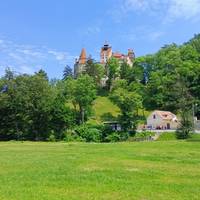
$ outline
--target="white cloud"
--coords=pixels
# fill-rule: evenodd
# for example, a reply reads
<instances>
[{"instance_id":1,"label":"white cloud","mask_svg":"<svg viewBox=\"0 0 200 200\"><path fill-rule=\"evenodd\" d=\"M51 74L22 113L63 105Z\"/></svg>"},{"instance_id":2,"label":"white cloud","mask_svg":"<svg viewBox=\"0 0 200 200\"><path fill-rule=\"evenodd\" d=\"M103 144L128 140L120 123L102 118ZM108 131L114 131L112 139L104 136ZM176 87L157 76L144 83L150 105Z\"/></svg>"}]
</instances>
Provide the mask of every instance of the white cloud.
<instances>
[{"instance_id":1,"label":"white cloud","mask_svg":"<svg viewBox=\"0 0 200 200\"><path fill-rule=\"evenodd\" d=\"M167 14L168 18L173 21L173 20L182 18L188 20L195 18L198 16L200 16L200 0L170 0L169 8Z\"/></svg>"},{"instance_id":2,"label":"white cloud","mask_svg":"<svg viewBox=\"0 0 200 200\"><path fill-rule=\"evenodd\" d=\"M119 3L113 8L109 12L113 17L116 22L121 22L128 14L133 12L138 13L148 12L148 14L152 14L155 12L160 12L161 5L165 4L164 3L158 0L119 0Z\"/></svg>"},{"instance_id":3,"label":"white cloud","mask_svg":"<svg viewBox=\"0 0 200 200\"><path fill-rule=\"evenodd\" d=\"M157 0L125 0L124 3L124 5L122 7L124 10L126 12L133 9L134 10L144 10L142 11L156 9L158 7L159 1Z\"/></svg>"},{"instance_id":4,"label":"white cloud","mask_svg":"<svg viewBox=\"0 0 200 200\"><path fill-rule=\"evenodd\" d=\"M160 31L153 31L149 33L148 36L151 41L156 41L157 40L165 34L164 32Z\"/></svg>"},{"instance_id":5,"label":"white cloud","mask_svg":"<svg viewBox=\"0 0 200 200\"><path fill-rule=\"evenodd\" d=\"M127 40L128 39L130 41L134 41L138 39L136 38L138 38L136 33L134 32L129 32L131 33L122 34L121 37L124 41L124 39Z\"/></svg>"},{"instance_id":6,"label":"white cloud","mask_svg":"<svg viewBox=\"0 0 200 200\"><path fill-rule=\"evenodd\" d=\"M85 32L86 35L92 35L100 33L101 30L99 26L95 25L97 26L92 26L88 27L86 31Z\"/></svg>"},{"instance_id":7,"label":"white cloud","mask_svg":"<svg viewBox=\"0 0 200 200\"><path fill-rule=\"evenodd\" d=\"M20 66L16 69L19 70L19 71L24 73L27 74L34 74L32 73L36 72L36 68L34 67L23 65Z\"/></svg>"},{"instance_id":8,"label":"white cloud","mask_svg":"<svg viewBox=\"0 0 200 200\"><path fill-rule=\"evenodd\" d=\"M14 52L10 52L9 54L8 52L8 56L19 62L23 63L25 60L22 56Z\"/></svg>"},{"instance_id":9,"label":"white cloud","mask_svg":"<svg viewBox=\"0 0 200 200\"><path fill-rule=\"evenodd\" d=\"M21 53L27 56L29 56L41 58L45 57L45 55L41 52L38 51L31 48L27 49L27 47L24 48L26 49L24 49L20 47L20 48L16 50L16 51Z\"/></svg>"},{"instance_id":10,"label":"white cloud","mask_svg":"<svg viewBox=\"0 0 200 200\"><path fill-rule=\"evenodd\" d=\"M192 19L200 17L200 0L148 0L119 0L120 4L119 3L120 6L115 7L111 13L114 18L117 22L121 21L124 17L132 12L133 12L144 15L144 14L149 15L153 15L160 18L162 22L163 21L166 22L166 21L171 22L175 21L177 19L192 20Z\"/></svg>"},{"instance_id":11,"label":"white cloud","mask_svg":"<svg viewBox=\"0 0 200 200\"><path fill-rule=\"evenodd\" d=\"M147 40L151 42L154 42L159 39L166 34L165 33L165 32L160 30L156 30L154 29L150 26L140 26L138 27L137 27L131 30L127 33L121 34L121 39L126 41L129 40L127 41L132 41L143 40L141 41Z\"/></svg>"},{"instance_id":12,"label":"white cloud","mask_svg":"<svg viewBox=\"0 0 200 200\"><path fill-rule=\"evenodd\" d=\"M53 55L54 57L55 55L56 60L61 61L63 61L67 59L68 55L68 53L64 52L60 52L53 50L49 50L48 53Z\"/></svg>"},{"instance_id":13,"label":"white cloud","mask_svg":"<svg viewBox=\"0 0 200 200\"><path fill-rule=\"evenodd\" d=\"M76 57L71 55L67 52L65 52L59 51L42 46L25 45L17 44L11 41L3 39L0 39L0 74L3 74L4 69L9 66L10 66L10 68L17 72L24 73L33 74L34 72L39 70L39 65L41 67L40 68L45 67L51 62L55 64L59 65L63 67L70 62L71 63L75 58Z\"/></svg>"}]
</instances>

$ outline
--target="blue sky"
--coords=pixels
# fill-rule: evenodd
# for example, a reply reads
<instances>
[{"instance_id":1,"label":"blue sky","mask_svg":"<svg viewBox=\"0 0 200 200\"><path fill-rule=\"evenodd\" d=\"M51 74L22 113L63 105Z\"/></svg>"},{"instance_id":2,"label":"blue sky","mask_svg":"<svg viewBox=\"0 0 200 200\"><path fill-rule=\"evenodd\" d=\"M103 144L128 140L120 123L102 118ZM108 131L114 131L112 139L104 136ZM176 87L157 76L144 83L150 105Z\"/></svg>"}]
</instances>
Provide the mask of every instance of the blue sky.
<instances>
[{"instance_id":1,"label":"blue sky","mask_svg":"<svg viewBox=\"0 0 200 200\"><path fill-rule=\"evenodd\" d=\"M41 68L45 70L51 78L61 78L63 69L66 64L73 66L74 59L80 54L81 48L85 47L88 53L98 60L101 46L107 41L112 45L114 51L120 51L126 54L127 48L133 48L137 56L156 52L161 46L174 42L180 44L188 40L196 33L200 33L200 0L108 0L103 0L99 1L95 0L17 0L1 1L0 8L0 75L3 74L5 67L10 67L15 71L21 73L33 73Z\"/></svg>"}]
</instances>

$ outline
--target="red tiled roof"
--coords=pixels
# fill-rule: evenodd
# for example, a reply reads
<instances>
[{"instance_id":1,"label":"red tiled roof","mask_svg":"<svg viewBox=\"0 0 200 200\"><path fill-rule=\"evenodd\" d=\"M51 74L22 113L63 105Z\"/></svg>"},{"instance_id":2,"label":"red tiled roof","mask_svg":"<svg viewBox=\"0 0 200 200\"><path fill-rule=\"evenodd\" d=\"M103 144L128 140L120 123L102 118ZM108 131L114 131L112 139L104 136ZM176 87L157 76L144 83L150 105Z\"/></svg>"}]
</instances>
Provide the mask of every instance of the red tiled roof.
<instances>
[{"instance_id":1,"label":"red tiled roof","mask_svg":"<svg viewBox=\"0 0 200 200\"><path fill-rule=\"evenodd\" d=\"M163 120L173 120L177 119L176 115L171 112L167 111L157 111L159 110L155 111L154 113L159 115Z\"/></svg>"},{"instance_id":2,"label":"red tiled roof","mask_svg":"<svg viewBox=\"0 0 200 200\"><path fill-rule=\"evenodd\" d=\"M85 48L83 48L80 55L79 62L81 64L85 64L86 62L87 57L86 56L86 52Z\"/></svg>"},{"instance_id":3,"label":"red tiled roof","mask_svg":"<svg viewBox=\"0 0 200 200\"><path fill-rule=\"evenodd\" d=\"M113 57L118 58L124 58L124 55L118 52L114 52L116 53L113 53Z\"/></svg>"}]
</instances>

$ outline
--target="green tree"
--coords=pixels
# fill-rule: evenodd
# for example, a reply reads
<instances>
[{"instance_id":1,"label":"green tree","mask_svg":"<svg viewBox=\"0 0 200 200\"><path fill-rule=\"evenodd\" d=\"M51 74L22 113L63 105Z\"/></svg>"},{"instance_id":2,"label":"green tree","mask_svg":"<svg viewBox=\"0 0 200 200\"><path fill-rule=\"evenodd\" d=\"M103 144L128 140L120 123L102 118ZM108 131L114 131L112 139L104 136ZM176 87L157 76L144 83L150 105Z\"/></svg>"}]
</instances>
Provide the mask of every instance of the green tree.
<instances>
[{"instance_id":1,"label":"green tree","mask_svg":"<svg viewBox=\"0 0 200 200\"><path fill-rule=\"evenodd\" d=\"M120 67L120 73L119 71L120 75L120 79L124 79L128 80L130 76L131 67L127 62L123 62Z\"/></svg>"},{"instance_id":2,"label":"green tree","mask_svg":"<svg viewBox=\"0 0 200 200\"><path fill-rule=\"evenodd\" d=\"M35 74L40 76L46 80L48 81L48 76L46 72L42 69L39 70L39 71L35 73Z\"/></svg>"},{"instance_id":3,"label":"green tree","mask_svg":"<svg viewBox=\"0 0 200 200\"><path fill-rule=\"evenodd\" d=\"M24 138L33 140L36 139L44 139L47 137L49 130L49 121L50 117L51 103L53 98L51 88L49 85L47 80L43 77L39 75L30 76L26 75L16 76L14 79L4 81L8 88L6 92L0 94L0 137L3 139L17 139Z\"/></svg>"},{"instance_id":4,"label":"green tree","mask_svg":"<svg viewBox=\"0 0 200 200\"><path fill-rule=\"evenodd\" d=\"M192 114L190 110L183 110L182 112L181 110L180 116L181 118L180 125L177 131L176 132L177 138L180 139L185 139L189 138L193 131L194 131L193 124Z\"/></svg>"},{"instance_id":5,"label":"green tree","mask_svg":"<svg viewBox=\"0 0 200 200\"><path fill-rule=\"evenodd\" d=\"M101 82L101 80L105 74L105 70L103 66L99 64L94 62L93 59L89 59L87 62L86 67L86 74L87 74L91 77L92 77L95 82L97 86L100 86Z\"/></svg>"},{"instance_id":6,"label":"green tree","mask_svg":"<svg viewBox=\"0 0 200 200\"><path fill-rule=\"evenodd\" d=\"M144 80L145 66L145 65L147 62L145 57L139 57L137 58L136 58L134 62L132 68L131 66L129 70L128 71L127 76L126 80L127 79L129 83L134 82L136 83L141 82Z\"/></svg>"},{"instance_id":7,"label":"green tree","mask_svg":"<svg viewBox=\"0 0 200 200\"><path fill-rule=\"evenodd\" d=\"M177 105L179 109L180 117L180 125L176 133L177 133L177 138L180 139L187 139L194 130L193 108L194 100L193 96L191 95L187 86L187 84L182 77L178 77L177 83L176 83L175 87L175 91L177 98Z\"/></svg>"},{"instance_id":8,"label":"green tree","mask_svg":"<svg viewBox=\"0 0 200 200\"><path fill-rule=\"evenodd\" d=\"M76 113L67 105L66 104L66 100L62 94L63 93L59 93L57 97L55 99L52 105L51 113L51 118L50 122L51 130L53 130L55 137L60 140L64 138L64 131L72 129L75 126L76 122Z\"/></svg>"},{"instance_id":9,"label":"green tree","mask_svg":"<svg viewBox=\"0 0 200 200\"><path fill-rule=\"evenodd\" d=\"M70 66L66 65L63 72L63 80L65 80L70 77L74 77L73 76L72 68Z\"/></svg>"},{"instance_id":10,"label":"green tree","mask_svg":"<svg viewBox=\"0 0 200 200\"><path fill-rule=\"evenodd\" d=\"M52 104L54 97L52 91L52 89L49 84L47 80L39 75L35 75L27 79L28 83L26 83L27 88L28 87L25 91L27 95L28 100L27 103L27 110L29 118L29 135L30 139L39 140L44 140L48 137L49 131L49 125L51 117L50 112L51 112Z\"/></svg>"},{"instance_id":11,"label":"green tree","mask_svg":"<svg viewBox=\"0 0 200 200\"><path fill-rule=\"evenodd\" d=\"M196 49L199 54L200 52L200 34L196 34L188 43L185 43L190 45L195 49Z\"/></svg>"},{"instance_id":12,"label":"green tree","mask_svg":"<svg viewBox=\"0 0 200 200\"><path fill-rule=\"evenodd\" d=\"M10 68L6 68L5 70L5 74L3 78L7 80L11 80L14 79L15 74L14 73Z\"/></svg>"},{"instance_id":13,"label":"green tree","mask_svg":"<svg viewBox=\"0 0 200 200\"><path fill-rule=\"evenodd\" d=\"M87 116L91 110L91 108L92 104L96 97L96 87L94 81L90 76L86 75L81 75L83 76L79 76L78 79L75 80L71 79L67 80L65 84L66 92L67 95L69 99L70 99L74 106L74 109L79 112L79 120L81 124L84 123L87 117Z\"/></svg>"},{"instance_id":14,"label":"green tree","mask_svg":"<svg viewBox=\"0 0 200 200\"><path fill-rule=\"evenodd\" d=\"M142 108L142 97L138 94L134 92L131 92L126 89L122 88L117 88L119 89L114 90L110 97L111 100L119 107L121 111L120 122L124 131L128 131L130 129L135 130L137 127L137 110L140 108Z\"/></svg>"},{"instance_id":15,"label":"green tree","mask_svg":"<svg viewBox=\"0 0 200 200\"><path fill-rule=\"evenodd\" d=\"M112 86L112 82L118 77L119 77L119 73L120 69L119 61L116 58L112 57L112 59L111 57L106 65L107 73L108 76L107 85L108 90L110 91Z\"/></svg>"}]
</instances>

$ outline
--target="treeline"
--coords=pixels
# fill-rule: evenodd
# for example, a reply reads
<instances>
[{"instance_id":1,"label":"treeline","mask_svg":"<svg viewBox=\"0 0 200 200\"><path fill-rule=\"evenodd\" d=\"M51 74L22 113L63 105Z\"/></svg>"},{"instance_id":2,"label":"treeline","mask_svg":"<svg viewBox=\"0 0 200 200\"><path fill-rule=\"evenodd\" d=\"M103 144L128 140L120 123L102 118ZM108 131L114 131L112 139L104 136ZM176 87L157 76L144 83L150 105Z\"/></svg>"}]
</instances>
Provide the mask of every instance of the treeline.
<instances>
[{"instance_id":1,"label":"treeline","mask_svg":"<svg viewBox=\"0 0 200 200\"><path fill-rule=\"evenodd\" d=\"M0 97L0 140L22 139L29 140L44 140L48 139L50 135L58 139L63 139L63 134L65 130L68 130L77 124L81 124L87 117L88 113L86 111L83 115L83 110L89 111L92 102L96 95L96 89L92 79L88 76L81 77L76 80L70 78L66 81L49 81L45 72L41 70L34 75L27 75L25 74L16 76L11 70L7 70L4 77L0 78L0 86L1 90Z\"/></svg>"},{"instance_id":2,"label":"treeline","mask_svg":"<svg viewBox=\"0 0 200 200\"><path fill-rule=\"evenodd\" d=\"M166 45L155 54L137 58L134 62L133 67L124 67L124 63L121 68L120 67L118 78L112 80L111 99L114 93L115 99L112 100L120 107L121 103L122 118L121 123L127 122L130 126L130 122L135 122L137 125L137 116L133 118L133 110L136 111L138 107L142 107L147 110L155 110L155 109L171 111L181 117L181 123L176 135L180 138L186 138L194 129L194 121L193 117L196 116L200 119L200 35L195 35L190 41L182 45L170 44L172 45ZM132 105L132 109L127 107L128 105ZM130 113L126 110L127 109L132 112ZM130 101L130 99L134 101L134 103Z\"/></svg>"},{"instance_id":3,"label":"treeline","mask_svg":"<svg viewBox=\"0 0 200 200\"><path fill-rule=\"evenodd\" d=\"M155 54L137 58L134 61L133 66L130 66L126 63L120 63L115 58L111 58L108 62L105 68L95 62L91 58L87 63L85 73L74 80L70 67L65 68L63 76L63 80L49 80L47 74L42 70L32 75L23 74L17 75L7 68L4 76L0 80L0 140L74 140L104 142L126 140L130 134L134 133L141 118L139 114L139 110L153 110L155 109L168 110L180 115L182 119L184 129L180 132L188 135L191 130L192 115L200 116L200 35L197 35L188 42L180 46L175 44L167 45L162 48ZM88 125L87 121L91 117L93 100L102 93L107 94L112 101L120 108L122 114L117 118L122 127L122 132L113 132L110 128L103 125L100 126Z\"/></svg>"}]
</instances>

